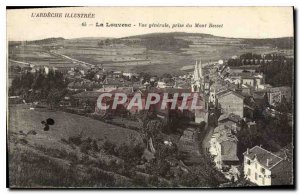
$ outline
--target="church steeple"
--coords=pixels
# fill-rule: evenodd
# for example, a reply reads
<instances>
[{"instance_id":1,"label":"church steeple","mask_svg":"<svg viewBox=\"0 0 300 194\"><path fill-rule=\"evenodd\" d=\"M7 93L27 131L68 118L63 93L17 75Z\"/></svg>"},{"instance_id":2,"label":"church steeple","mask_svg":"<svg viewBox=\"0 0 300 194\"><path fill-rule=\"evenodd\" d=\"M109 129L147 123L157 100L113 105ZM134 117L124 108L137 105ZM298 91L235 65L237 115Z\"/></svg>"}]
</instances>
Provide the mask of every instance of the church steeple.
<instances>
[{"instance_id":1,"label":"church steeple","mask_svg":"<svg viewBox=\"0 0 300 194\"><path fill-rule=\"evenodd\" d=\"M202 64L201 59L199 63L198 62L196 59L196 63L195 65L193 78L192 83L192 91L199 91L203 89L202 85L203 83L204 78L203 75Z\"/></svg>"},{"instance_id":2,"label":"church steeple","mask_svg":"<svg viewBox=\"0 0 300 194\"><path fill-rule=\"evenodd\" d=\"M203 79L202 65L202 63L200 59L200 64L198 65L199 67L198 68L199 74L201 79Z\"/></svg>"},{"instance_id":3,"label":"church steeple","mask_svg":"<svg viewBox=\"0 0 300 194\"><path fill-rule=\"evenodd\" d=\"M198 63L197 59L196 62L194 70L194 81L201 81L199 80L203 79L203 77L202 64L201 59L199 63Z\"/></svg>"}]
</instances>

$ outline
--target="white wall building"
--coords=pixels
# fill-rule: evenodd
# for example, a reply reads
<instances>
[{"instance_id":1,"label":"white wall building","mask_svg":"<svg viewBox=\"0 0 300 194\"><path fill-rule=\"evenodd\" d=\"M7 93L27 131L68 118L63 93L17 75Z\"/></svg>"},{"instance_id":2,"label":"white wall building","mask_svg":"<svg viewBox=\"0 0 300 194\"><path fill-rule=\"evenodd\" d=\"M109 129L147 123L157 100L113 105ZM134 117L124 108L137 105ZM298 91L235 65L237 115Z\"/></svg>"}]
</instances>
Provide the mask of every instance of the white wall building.
<instances>
[{"instance_id":1,"label":"white wall building","mask_svg":"<svg viewBox=\"0 0 300 194\"><path fill-rule=\"evenodd\" d=\"M248 150L244 154L244 174L246 178L251 182L259 186L283 185L291 184L290 179L292 176L291 171L292 173L292 167L291 162L288 161L287 158L283 158L267 150L266 150L259 146L256 146Z\"/></svg>"}]
</instances>

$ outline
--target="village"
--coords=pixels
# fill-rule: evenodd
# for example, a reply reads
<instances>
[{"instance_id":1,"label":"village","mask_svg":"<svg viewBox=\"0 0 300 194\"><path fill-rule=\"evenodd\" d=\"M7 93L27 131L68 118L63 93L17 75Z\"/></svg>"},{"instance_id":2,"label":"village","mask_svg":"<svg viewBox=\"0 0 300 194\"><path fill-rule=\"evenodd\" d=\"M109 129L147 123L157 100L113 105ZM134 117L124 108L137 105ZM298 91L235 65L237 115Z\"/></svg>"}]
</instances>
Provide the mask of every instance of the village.
<instances>
[{"instance_id":1,"label":"village","mask_svg":"<svg viewBox=\"0 0 300 194\"><path fill-rule=\"evenodd\" d=\"M32 110L40 106L45 106L71 113L82 115L115 125L139 131L142 129L147 146L143 153L142 157L145 162L137 167L144 170L157 156L158 150L164 147L175 148L186 155L181 160L175 159L168 155L164 158L171 167L183 171L190 171L190 167L199 164L199 158L204 157L211 162L210 168L220 172L231 184L238 183L243 186L241 179L252 185L267 186L281 184L291 184L293 162L292 157L293 144L289 136L281 142L266 142L263 137L256 137L265 132L263 127L272 120L280 120L285 114L287 127L293 127L293 118L291 108L283 109L293 102L292 88L288 86L274 87L266 82L266 75L258 70L264 65L266 66L277 59L275 53L273 59L260 58L244 59L234 56L230 59L204 63L197 59L194 65L183 66L181 70L183 75L175 76L166 73L161 76L149 75L151 74L119 71L108 71L102 64L96 65L86 64L82 67L63 67L37 66L30 64L25 64L10 66L9 72L22 75L31 75L49 77L58 72L66 85L64 92L56 91L49 101L39 99L43 92L32 89L29 93L16 95L17 88L10 91L9 103L29 104ZM195 92L200 96L201 110L173 110L169 107L165 110L157 109L144 110L137 107L126 110L123 106L119 106L114 110L100 110L97 106L97 100L100 95L107 92L112 93L124 92L130 99L138 92L141 96L144 107L146 95L151 92L159 94L168 93L171 99L175 93ZM157 122L149 128L151 122ZM178 99L178 107L182 100ZM12 81L12 87L17 82ZM161 137L154 133L161 133ZM75 64L81 61L74 61ZM241 64L236 64L236 60Z\"/></svg>"}]
</instances>

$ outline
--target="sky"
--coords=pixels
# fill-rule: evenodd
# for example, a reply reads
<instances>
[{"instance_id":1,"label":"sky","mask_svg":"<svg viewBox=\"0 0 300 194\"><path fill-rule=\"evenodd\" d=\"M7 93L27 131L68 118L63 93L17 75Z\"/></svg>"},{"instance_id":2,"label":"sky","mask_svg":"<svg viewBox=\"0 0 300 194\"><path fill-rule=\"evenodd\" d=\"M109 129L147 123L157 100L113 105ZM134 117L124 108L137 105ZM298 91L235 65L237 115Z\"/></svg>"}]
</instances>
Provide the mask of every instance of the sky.
<instances>
[{"instance_id":1,"label":"sky","mask_svg":"<svg viewBox=\"0 0 300 194\"><path fill-rule=\"evenodd\" d=\"M125 37L135 35L160 32L180 32L203 33L226 37L241 38L266 38L293 37L293 7L75 7L71 8L23 9L11 10L7 10L7 39L16 41L29 40L35 40L54 37L62 37L68 39L86 37ZM63 17L66 13L76 13L95 14L95 18L70 18L60 17L62 18L48 17L31 17L41 13L62 13ZM131 24L131 27L105 27L105 23L114 24ZM159 27L149 28L149 24L165 24L166 22L171 27ZM207 26L200 28L195 27L195 22ZM103 23L104 27L95 27L97 22L99 24ZM211 28L208 24L213 24L219 26ZM183 24L183 27L176 26L172 29L173 25ZM139 23L146 24L146 27L141 27ZM85 22L88 26L81 26ZM190 23L190 27L186 26Z\"/></svg>"}]
</instances>

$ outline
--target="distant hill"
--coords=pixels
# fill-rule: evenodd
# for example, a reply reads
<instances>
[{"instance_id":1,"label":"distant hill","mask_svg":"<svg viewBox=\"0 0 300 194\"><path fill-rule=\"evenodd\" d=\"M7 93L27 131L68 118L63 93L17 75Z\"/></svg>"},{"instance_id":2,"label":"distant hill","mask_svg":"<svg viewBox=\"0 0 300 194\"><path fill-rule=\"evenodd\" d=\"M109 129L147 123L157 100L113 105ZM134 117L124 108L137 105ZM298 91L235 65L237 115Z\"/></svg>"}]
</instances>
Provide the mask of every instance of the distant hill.
<instances>
[{"instance_id":1,"label":"distant hill","mask_svg":"<svg viewBox=\"0 0 300 194\"><path fill-rule=\"evenodd\" d=\"M191 36L204 37L202 38L207 37L217 37L215 36L210 34L200 33L194 33L178 32L171 32L169 33L151 33L139 35L132 36L126 37L121 38L121 39L136 38L150 38L159 37L178 36Z\"/></svg>"},{"instance_id":2,"label":"distant hill","mask_svg":"<svg viewBox=\"0 0 300 194\"><path fill-rule=\"evenodd\" d=\"M213 44L215 38L216 42L224 41L224 45L231 41L233 41L251 46L268 46L281 49L294 49L294 38L292 37L276 38L258 39L240 38L236 38L216 36L210 34L198 33L172 32L171 33L153 33L133 36L116 39L117 40L122 40L130 42L131 40L136 43L142 43L142 45L149 49L156 50L177 50L181 48L186 48L190 45L200 40L202 44L203 43L207 43L206 39L209 39L209 44Z\"/></svg>"},{"instance_id":3,"label":"distant hill","mask_svg":"<svg viewBox=\"0 0 300 194\"><path fill-rule=\"evenodd\" d=\"M37 44L42 45L44 44L59 43L65 40L64 38L60 37L56 38L49 38L37 40L27 41L9 41L9 46L11 46L25 44L29 45L30 44Z\"/></svg>"},{"instance_id":4,"label":"distant hill","mask_svg":"<svg viewBox=\"0 0 300 194\"><path fill-rule=\"evenodd\" d=\"M136 45L145 47L152 50L178 50L182 48L188 48L192 43L193 45L193 40L187 38L193 38L198 41L198 40L202 40L209 39L209 43L213 43L214 38L216 41L225 40L233 40L238 42L241 44L245 44L251 46L270 46L275 48L284 49L294 49L294 37L273 38L261 39L237 38L225 37L217 36L209 34L201 33L170 32L172 33L153 33L138 35L131 36L119 38L92 37L87 37L71 39L65 39L61 37L55 38L48 38L39 40L27 41L9 41L9 46L24 44L37 44L41 45L46 44L60 43L65 40L71 41L99 41L101 46L103 40L103 44L125 44L131 46Z\"/></svg>"}]
</instances>

